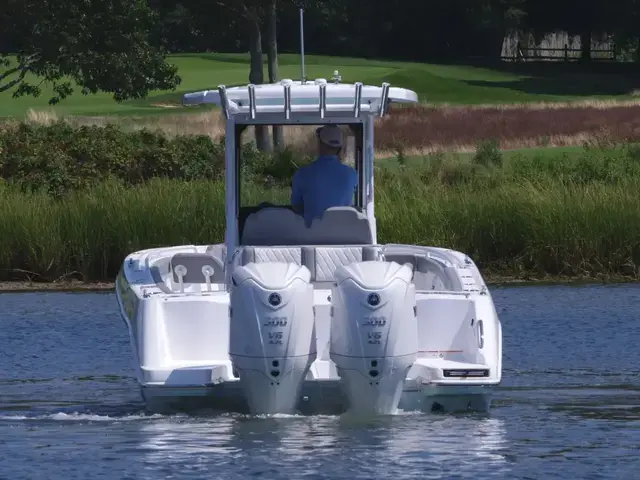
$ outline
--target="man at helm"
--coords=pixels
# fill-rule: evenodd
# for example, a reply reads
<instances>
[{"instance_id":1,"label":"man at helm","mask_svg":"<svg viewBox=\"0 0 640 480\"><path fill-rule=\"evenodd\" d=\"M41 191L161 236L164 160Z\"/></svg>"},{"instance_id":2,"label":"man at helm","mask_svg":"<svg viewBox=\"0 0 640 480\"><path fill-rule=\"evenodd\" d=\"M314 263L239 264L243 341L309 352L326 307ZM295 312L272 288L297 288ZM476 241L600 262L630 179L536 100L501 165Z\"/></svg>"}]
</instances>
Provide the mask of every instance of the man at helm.
<instances>
[{"instance_id":1,"label":"man at helm","mask_svg":"<svg viewBox=\"0 0 640 480\"><path fill-rule=\"evenodd\" d=\"M309 228L314 218L320 218L326 209L338 206L353 206L354 193L358 183L358 176L356 170L342 162L340 156L343 144L342 133L339 127L330 124L317 129L316 133L318 140L318 158L313 162L299 169L295 174L292 181L291 204L295 212L303 215L306 224Z\"/></svg>"}]
</instances>

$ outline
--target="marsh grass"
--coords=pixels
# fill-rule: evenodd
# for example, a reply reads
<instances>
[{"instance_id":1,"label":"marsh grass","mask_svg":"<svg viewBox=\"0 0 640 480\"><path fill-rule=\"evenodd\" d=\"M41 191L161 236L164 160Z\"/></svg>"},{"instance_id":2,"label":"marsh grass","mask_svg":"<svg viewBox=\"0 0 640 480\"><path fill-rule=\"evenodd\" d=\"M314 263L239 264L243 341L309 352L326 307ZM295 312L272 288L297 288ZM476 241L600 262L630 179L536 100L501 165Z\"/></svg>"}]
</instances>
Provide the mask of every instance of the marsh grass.
<instances>
[{"instance_id":1,"label":"marsh grass","mask_svg":"<svg viewBox=\"0 0 640 480\"><path fill-rule=\"evenodd\" d=\"M619 149L595 153L586 151L582 157L551 160L526 158L510 159L500 166L478 164L468 159L453 163L437 155L425 158L422 166L378 166L376 213L380 241L384 243L404 243L447 247L469 253L488 274L527 278L534 276L637 277L640 263L640 170L633 150ZM224 185L219 181L154 179L133 187L127 187L120 180L107 179L90 189L77 191L55 200L48 193L25 192L4 182L0 185L0 280L41 280L77 279L88 281L113 279L126 255L139 249L178 244L208 244L222 242L224 237ZM286 204L289 192L286 188L254 182L244 187L243 204L257 204L263 201Z\"/></svg>"},{"instance_id":2,"label":"marsh grass","mask_svg":"<svg viewBox=\"0 0 640 480\"><path fill-rule=\"evenodd\" d=\"M377 157L383 158L394 154L400 145L408 154L418 155L441 150L464 152L473 151L478 143L495 140L502 149L579 146L593 137L604 137L621 142L640 141L640 101L614 102L592 100L576 103L546 103L507 105L427 105L392 107L387 115L375 122L375 145ZM117 125L126 131L145 129L162 132L165 136L188 135L205 135L217 142L224 138L224 119L218 109L187 113L171 113L155 116L60 116L52 110L29 110L25 122L38 125L50 125L59 121L64 121L75 127L86 125ZM285 143L298 151L306 153L315 151L314 126L292 126L284 129ZM253 136L247 135L247 141Z\"/></svg>"}]
</instances>

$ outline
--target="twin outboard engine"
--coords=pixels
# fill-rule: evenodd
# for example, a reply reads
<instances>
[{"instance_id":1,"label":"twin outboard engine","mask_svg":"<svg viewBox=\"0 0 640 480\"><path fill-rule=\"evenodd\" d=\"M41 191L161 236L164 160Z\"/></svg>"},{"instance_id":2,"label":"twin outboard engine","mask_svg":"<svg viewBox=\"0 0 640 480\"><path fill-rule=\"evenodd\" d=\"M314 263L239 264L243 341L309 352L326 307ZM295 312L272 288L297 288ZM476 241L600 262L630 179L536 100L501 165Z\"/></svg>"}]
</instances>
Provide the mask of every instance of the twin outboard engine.
<instances>
[{"instance_id":1,"label":"twin outboard engine","mask_svg":"<svg viewBox=\"0 0 640 480\"><path fill-rule=\"evenodd\" d=\"M237 267L233 274L233 284L230 295L230 354L231 360L240 377L240 383L252 414L295 413L302 385L311 365L316 359L315 324L313 305L313 287L310 283L310 272L306 267L288 263L253 263Z\"/></svg>"},{"instance_id":2,"label":"twin outboard engine","mask_svg":"<svg viewBox=\"0 0 640 480\"><path fill-rule=\"evenodd\" d=\"M367 261L339 267L336 271L336 284L332 290L333 315L331 329L331 359L336 365L352 412L359 414L394 414L397 410L407 374L417 357L418 343L418 333L416 311L415 288L412 279L413 272L410 266L391 262Z\"/></svg>"}]
</instances>

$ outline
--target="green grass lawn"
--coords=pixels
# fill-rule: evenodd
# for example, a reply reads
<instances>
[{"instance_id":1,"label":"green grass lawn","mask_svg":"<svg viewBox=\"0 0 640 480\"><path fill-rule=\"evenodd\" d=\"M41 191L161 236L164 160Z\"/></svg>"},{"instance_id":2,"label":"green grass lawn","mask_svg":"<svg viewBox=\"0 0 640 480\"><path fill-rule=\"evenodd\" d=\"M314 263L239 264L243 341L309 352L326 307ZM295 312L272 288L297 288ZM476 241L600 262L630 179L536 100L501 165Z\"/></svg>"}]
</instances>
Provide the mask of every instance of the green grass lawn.
<instances>
[{"instance_id":1,"label":"green grass lawn","mask_svg":"<svg viewBox=\"0 0 640 480\"><path fill-rule=\"evenodd\" d=\"M416 91L422 102L462 104L507 103L583 100L587 98L620 99L631 98L631 94L640 83L636 75L617 73L608 74L564 73L552 74L546 68L544 74L518 73L502 70L470 66L422 64L336 57L310 56L305 57L308 78L330 78L337 68L345 82L361 81L367 84L380 84L384 81ZM175 113L177 109L169 109L153 105L163 103L179 103L184 93L225 85L244 84L248 82L249 60L248 54L184 54L171 56L169 60L178 65L182 83L176 92L155 92L145 100L116 103L109 94L83 96L79 91L52 109L62 115L135 115ZM0 117L22 117L29 109L42 110L50 109L47 102L50 97L50 90L45 89L39 98L25 97L13 99L10 92L0 93ZM300 75L299 55L285 54L280 56L280 77L298 79Z\"/></svg>"}]
</instances>

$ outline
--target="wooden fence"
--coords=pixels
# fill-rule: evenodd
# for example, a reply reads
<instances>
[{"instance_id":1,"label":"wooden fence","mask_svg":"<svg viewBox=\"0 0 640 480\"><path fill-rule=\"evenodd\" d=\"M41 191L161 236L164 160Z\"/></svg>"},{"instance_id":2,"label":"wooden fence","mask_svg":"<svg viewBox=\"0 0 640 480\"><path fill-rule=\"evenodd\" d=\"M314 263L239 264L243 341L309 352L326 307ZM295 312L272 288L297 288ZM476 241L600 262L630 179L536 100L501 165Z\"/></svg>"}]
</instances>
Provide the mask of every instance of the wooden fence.
<instances>
[{"instance_id":1,"label":"wooden fence","mask_svg":"<svg viewBox=\"0 0 640 480\"><path fill-rule=\"evenodd\" d=\"M568 44L565 44L564 48L555 48L527 47L518 42L516 50L513 55L502 56L503 61L521 62L532 61L551 61L566 62L579 61L582 56L582 51L578 48L570 48ZM611 44L609 48L604 49L600 48L591 49L591 61L596 62L613 62L617 61L617 55L615 45Z\"/></svg>"}]
</instances>

